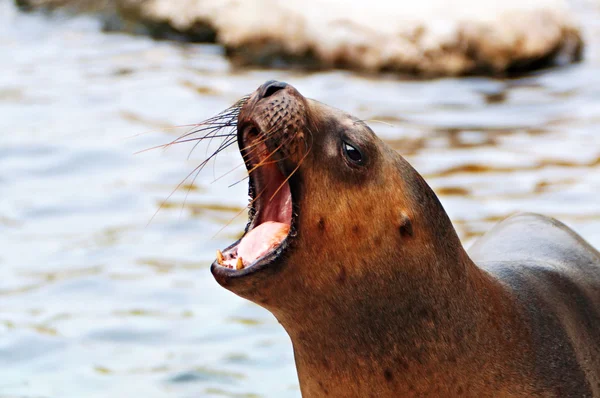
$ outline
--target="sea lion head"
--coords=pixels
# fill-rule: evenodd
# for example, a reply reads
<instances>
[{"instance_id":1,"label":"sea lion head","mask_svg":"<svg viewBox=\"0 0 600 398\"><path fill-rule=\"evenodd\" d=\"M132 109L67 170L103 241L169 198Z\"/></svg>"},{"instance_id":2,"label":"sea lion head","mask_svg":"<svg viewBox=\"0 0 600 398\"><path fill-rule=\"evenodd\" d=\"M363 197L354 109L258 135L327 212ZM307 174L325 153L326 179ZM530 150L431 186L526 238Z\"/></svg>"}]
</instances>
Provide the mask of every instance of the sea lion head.
<instances>
[{"instance_id":1,"label":"sea lion head","mask_svg":"<svg viewBox=\"0 0 600 398\"><path fill-rule=\"evenodd\" d=\"M257 89L244 104L238 116L237 130L239 147L249 173L250 208L248 225L242 238L222 251L211 267L212 274L222 286L269 309L281 320L301 309L310 309L309 313L338 314L361 300L386 300L390 284L402 289L417 289L414 284L431 272L436 262L461 244L435 195L420 176L399 154L378 138L364 122L339 110L302 96L293 86L270 80Z\"/></svg>"}]
</instances>

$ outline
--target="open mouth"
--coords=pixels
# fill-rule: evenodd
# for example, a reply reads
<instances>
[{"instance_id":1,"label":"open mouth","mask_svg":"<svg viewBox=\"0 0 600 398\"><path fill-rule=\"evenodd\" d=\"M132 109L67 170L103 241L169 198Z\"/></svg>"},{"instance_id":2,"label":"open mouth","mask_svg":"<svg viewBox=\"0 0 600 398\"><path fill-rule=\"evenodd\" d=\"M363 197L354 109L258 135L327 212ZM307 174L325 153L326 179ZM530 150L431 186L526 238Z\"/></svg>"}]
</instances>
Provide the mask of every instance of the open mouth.
<instances>
[{"instance_id":1,"label":"open mouth","mask_svg":"<svg viewBox=\"0 0 600 398\"><path fill-rule=\"evenodd\" d=\"M287 241L293 226L293 204L289 178L282 172L277 152L270 150L265 142L265 137L253 126L243 129L240 146L244 148L243 153L249 173L249 193L250 197L249 214L249 221L244 235L241 239L222 251L217 251L217 264L221 267L238 271L252 268L270 263L277 259L282 253L287 245Z\"/></svg>"}]
</instances>

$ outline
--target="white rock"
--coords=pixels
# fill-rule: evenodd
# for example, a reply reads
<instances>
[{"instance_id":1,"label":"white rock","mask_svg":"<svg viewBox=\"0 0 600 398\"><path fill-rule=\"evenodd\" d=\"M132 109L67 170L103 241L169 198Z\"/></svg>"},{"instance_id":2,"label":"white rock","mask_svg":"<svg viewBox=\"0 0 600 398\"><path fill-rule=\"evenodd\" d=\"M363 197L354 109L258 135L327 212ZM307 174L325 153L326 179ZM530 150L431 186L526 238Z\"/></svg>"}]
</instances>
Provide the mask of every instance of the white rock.
<instances>
[{"instance_id":1,"label":"white rock","mask_svg":"<svg viewBox=\"0 0 600 398\"><path fill-rule=\"evenodd\" d=\"M512 68L528 69L555 63L561 64L577 60L581 54L582 42L579 29L572 19L566 0L200 0L113 0L122 8L147 21L167 23L180 32L191 31L194 25L207 24L213 27L217 34L217 41L226 46L234 59L244 63L264 63L276 57L291 57L296 60L311 59L320 67L345 67L373 72L384 70L405 71L428 75L454 75L479 72L501 74ZM73 2L95 1L91 0L69 0ZM29 0L40 2L60 0Z\"/></svg>"}]
</instances>

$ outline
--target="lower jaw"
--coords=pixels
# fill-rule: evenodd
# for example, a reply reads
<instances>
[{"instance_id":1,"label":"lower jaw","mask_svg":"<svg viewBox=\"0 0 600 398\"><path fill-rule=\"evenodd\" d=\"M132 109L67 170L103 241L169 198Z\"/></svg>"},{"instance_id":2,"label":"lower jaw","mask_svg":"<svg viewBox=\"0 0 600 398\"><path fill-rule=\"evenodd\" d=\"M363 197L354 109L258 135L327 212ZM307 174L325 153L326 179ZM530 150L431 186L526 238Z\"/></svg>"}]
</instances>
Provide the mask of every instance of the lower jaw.
<instances>
[{"instance_id":1,"label":"lower jaw","mask_svg":"<svg viewBox=\"0 0 600 398\"><path fill-rule=\"evenodd\" d=\"M246 236L240 240L238 244L231 253L224 255L219 249L217 252L217 260L220 265L226 268L239 270L252 267L256 263L260 262L280 249L282 242L288 237L290 229L290 225L283 223L271 221L267 221L252 229ZM257 248L246 243L251 239L247 235L259 235L264 234L269 236L261 241L262 246ZM263 230L267 230L266 234Z\"/></svg>"},{"instance_id":2,"label":"lower jaw","mask_svg":"<svg viewBox=\"0 0 600 398\"><path fill-rule=\"evenodd\" d=\"M277 270L289 242L284 241L276 250L255 261L249 265L239 269L235 267L232 268L218 264L218 260L213 262L211 267L211 271L216 280L223 286L228 286L236 281L240 282L253 275L266 275L265 270L269 275L269 272Z\"/></svg>"}]
</instances>

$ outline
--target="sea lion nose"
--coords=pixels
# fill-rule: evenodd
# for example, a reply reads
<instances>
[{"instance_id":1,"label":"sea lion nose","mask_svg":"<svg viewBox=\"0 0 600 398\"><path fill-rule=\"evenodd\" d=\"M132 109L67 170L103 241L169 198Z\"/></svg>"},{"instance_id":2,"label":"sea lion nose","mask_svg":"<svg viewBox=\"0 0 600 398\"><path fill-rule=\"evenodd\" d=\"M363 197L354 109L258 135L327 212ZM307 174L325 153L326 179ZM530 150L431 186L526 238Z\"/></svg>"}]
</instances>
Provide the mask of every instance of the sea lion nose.
<instances>
[{"instance_id":1,"label":"sea lion nose","mask_svg":"<svg viewBox=\"0 0 600 398\"><path fill-rule=\"evenodd\" d=\"M288 84L284 82L274 81L276 80L270 80L272 81L268 81L261 86L259 90L259 98L261 99L266 98L272 95L288 86Z\"/></svg>"}]
</instances>

